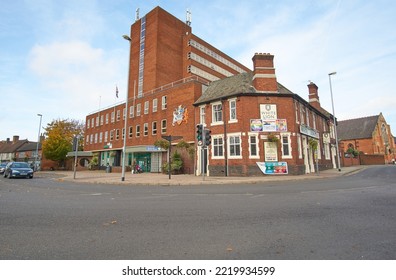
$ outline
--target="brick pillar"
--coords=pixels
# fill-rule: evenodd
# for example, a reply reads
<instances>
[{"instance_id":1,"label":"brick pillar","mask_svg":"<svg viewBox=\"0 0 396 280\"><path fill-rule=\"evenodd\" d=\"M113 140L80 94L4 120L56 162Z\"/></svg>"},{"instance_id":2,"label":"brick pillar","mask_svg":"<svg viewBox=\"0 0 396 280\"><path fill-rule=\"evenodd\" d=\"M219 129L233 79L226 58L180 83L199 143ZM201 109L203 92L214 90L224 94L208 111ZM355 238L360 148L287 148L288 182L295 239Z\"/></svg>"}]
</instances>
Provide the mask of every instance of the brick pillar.
<instances>
[{"instance_id":1,"label":"brick pillar","mask_svg":"<svg viewBox=\"0 0 396 280\"><path fill-rule=\"evenodd\" d=\"M252 59L253 61L254 72L253 79L253 84L254 88L258 91L263 92L277 93L278 91L277 82L275 73L274 62L273 60L275 56L268 53L256 53Z\"/></svg>"}]
</instances>

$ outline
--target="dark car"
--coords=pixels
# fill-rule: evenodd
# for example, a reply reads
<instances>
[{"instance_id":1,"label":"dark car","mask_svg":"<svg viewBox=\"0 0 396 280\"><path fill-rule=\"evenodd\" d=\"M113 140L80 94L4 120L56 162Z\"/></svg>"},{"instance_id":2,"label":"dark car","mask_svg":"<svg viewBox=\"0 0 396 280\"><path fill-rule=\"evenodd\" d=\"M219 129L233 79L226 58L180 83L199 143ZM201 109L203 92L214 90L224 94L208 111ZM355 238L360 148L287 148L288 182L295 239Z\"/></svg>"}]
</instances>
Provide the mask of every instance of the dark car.
<instances>
[{"instance_id":1,"label":"dark car","mask_svg":"<svg viewBox=\"0 0 396 280\"><path fill-rule=\"evenodd\" d=\"M4 163L0 163L0 174L3 174L6 166L7 164L5 161Z\"/></svg>"},{"instance_id":2,"label":"dark car","mask_svg":"<svg viewBox=\"0 0 396 280\"><path fill-rule=\"evenodd\" d=\"M24 162L11 162L9 163L8 163L3 174L4 178L8 177L9 179L14 178L22 177L25 178L33 178L33 169L31 168L30 167L28 163Z\"/></svg>"}]
</instances>

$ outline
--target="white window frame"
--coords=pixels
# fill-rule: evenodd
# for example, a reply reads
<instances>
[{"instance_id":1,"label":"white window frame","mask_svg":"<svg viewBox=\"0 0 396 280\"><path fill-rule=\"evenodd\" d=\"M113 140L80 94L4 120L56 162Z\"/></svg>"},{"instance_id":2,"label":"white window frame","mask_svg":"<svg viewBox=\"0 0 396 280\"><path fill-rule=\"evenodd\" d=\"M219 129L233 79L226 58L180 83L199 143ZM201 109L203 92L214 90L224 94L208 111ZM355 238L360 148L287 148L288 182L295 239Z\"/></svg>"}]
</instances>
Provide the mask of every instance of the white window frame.
<instances>
[{"instance_id":1,"label":"white window frame","mask_svg":"<svg viewBox=\"0 0 396 280\"><path fill-rule=\"evenodd\" d=\"M211 150L212 155L212 159L224 159L224 140L223 135L212 135L212 139L211 143L212 147ZM216 149L216 147L220 148L221 146L221 154L223 155L215 155L215 151L220 149ZM221 139L221 145L218 144L218 140Z\"/></svg>"},{"instance_id":2,"label":"white window frame","mask_svg":"<svg viewBox=\"0 0 396 280\"><path fill-rule=\"evenodd\" d=\"M149 101L145 101L144 106L144 113L146 116L149 112Z\"/></svg>"},{"instance_id":3,"label":"white window frame","mask_svg":"<svg viewBox=\"0 0 396 280\"><path fill-rule=\"evenodd\" d=\"M104 142L108 142L108 131L105 131L104 138Z\"/></svg>"},{"instance_id":4,"label":"white window frame","mask_svg":"<svg viewBox=\"0 0 396 280\"><path fill-rule=\"evenodd\" d=\"M260 158L259 141L258 133L248 133L249 152L249 158L252 159L258 159ZM252 155L252 145L255 145L256 153L256 155ZM251 137L254 137L255 141L255 143L252 143L251 141Z\"/></svg>"},{"instance_id":5,"label":"white window frame","mask_svg":"<svg viewBox=\"0 0 396 280\"><path fill-rule=\"evenodd\" d=\"M133 137L133 126L129 126L128 133L128 137L131 138Z\"/></svg>"},{"instance_id":6,"label":"white window frame","mask_svg":"<svg viewBox=\"0 0 396 280\"><path fill-rule=\"evenodd\" d=\"M205 113L206 108L205 106L201 106L199 107L200 113L200 124L204 124L204 125L206 124L205 119L205 115L206 111Z\"/></svg>"},{"instance_id":7,"label":"white window frame","mask_svg":"<svg viewBox=\"0 0 396 280\"><path fill-rule=\"evenodd\" d=\"M148 123L144 123L143 129L144 127L143 131L143 135L144 137L148 136L149 133L148 130L149 132Z\"/></svg>"},{"instance_id":8,"label":"white window frame","mask_svg":"<svg viewBox=\"0 0 396 280\"><path fill-rule=\"evenodd\" d=\"M105 124L108 124L109 122L109 115L107 112L106 115Z\"/></svg>"},{"instance_id":9,"label":"white window frame","mask_svg":"<svg viewBox=\"0 0 396 280\"><path fill-rule=\"evenodd\" d=\"M120 110L117 110L116 116L116 120L119 121L120 119Z\"/></svg>"},{"instance_id":10,"label":"white window frame","mask_svg":"<svg viewBox=\"0 0 396 280\"><path fill-rule=\"evenodd\" d=\"M167 108L167 97L165 94L163 97L162 95L161 102L161 106L162 110L168 109Z\"/></svg>"},{"instance_id":11,"label":"white window frame","mask_svg":"<svg viewBox=\"0 0 396 280\"><path fill-rule=\"evenodd\" d=\"M228 123L236 123L238 122L237 117L237 110L236 105L237 107L237 102L236 98L229 100L229 119ZM232 118L233 113L235 116Z\"/></svg>"},{"instance_id":12,"label":"white window frame","mask_svg":"<svg viewBox=\"0 0 396 280\"><path fill-rule=\"evenodd\" d=\"M301 135L299 134L297 134L297 142L298 154L298 158L301 159L303 158L302 149L302 144Z\"/></svg>"},{"instance_id":13,"label":"white window frame","mask_svg":"<svg viewBox=\"0 0 396 280\"><path fill-rule=\"evenodd\" d=\"M134 116L134 105L131 105L129 108L129 118L133 118Z\"/></svg>"},{"instance_id":14,"label":"white window frame","mask_svg":"<svg viewBox=\"0 0 396 280\"><path fill-rule=\"evenodd\" d=\"M281 133L280 136L281 147L282 157L284 159L292 159L292 153L291 138L291 134L289 133ZM284 146L285 143L283 141L285 136L287 140L287 142L286 143L288 147L289 153L288 155L285 155Z\"/></svg>"},{"instance_id":15,"label":"white window frame","mask_svg":"<svg viewBox=\"0 0 396 280\"><path fill-rule=\"evenodd\" d=\"M152 135L157 135L157 121L153 121L152 124Z\"/></svg>"},{"instance_id":16,"label":"white window frame","mask_svg":"<svg viewBox=\"0 0 396 280\"><path fill-rule=\"evenodd\" d=\"M140 137L140 125L136 125L136 129L135 132L136 138Z\"/></svg>"},{"instance_id":17,"label":"white window frame","mask_svg":"<svg viewBox=\"0 0 396 280\"><path fill-rule=\"evenodd\" d=\"M228 158L231 159L242 159L242 140L241 133L231 133L227 135L227 146ZM231 155L231 146L233 145L237 146L239 144L239 155ZM239 143L236 144L230 142L232 142L231 138L232 139L239 139Z\"/></svg>"},{"instance_id":18,"label":"white window frame","mask_svg":"<svg viewBox=\"0 0 396 280\"><path fill-rule=\"evenodd\" d=\"M223 125L224 122L223 117L223 107L221 102L211 103L212 109L212 121L211 126L219 125ZM217 108L217 106L220 106L221 108L220 115L216 115L220 112L215 110L215 108ZM216 117L216 116L220 116L221 120L219 121Z\"/></svg>"},{"instance_id":19,"label":"white window frame","mask_svg":"<svg viewBox=\"0 0 396 280\"><path fill-rule=\"evenodd\" d=\"M166 134L167 128L167 121L168 120L164 119L162 120L161 121L161 134Z\"/></svg>"},{"instance_id":20,"label":"white window frame","mask_svg":"<svg viewBox=\"0 0 396 280\"><path fill-rule=\"evenodd\" d=\"M100 132L99 135L99 143L102 143L103 139L103 132Z\"/></svg>"},{"instance_id":21,"label":"white window frame","mask_svg":"<svg viewBox=\"0 0 396 280\"><path fill-rule=\"evenodd\" d=\"M139 104L141 103L137 104L136 111L136 116L140 116L141 114L141 104Z\"/></svg>"},{"instance_id":22,"label":"white window frame","mask_svg":"<svg viewBox=\"0 0 396 280\"><path fill-rule=\"evenodd\" d=\"M152 100L152 112L157 112L158 103L158 99L156 98Z\"/></svg>"}]
</instances>

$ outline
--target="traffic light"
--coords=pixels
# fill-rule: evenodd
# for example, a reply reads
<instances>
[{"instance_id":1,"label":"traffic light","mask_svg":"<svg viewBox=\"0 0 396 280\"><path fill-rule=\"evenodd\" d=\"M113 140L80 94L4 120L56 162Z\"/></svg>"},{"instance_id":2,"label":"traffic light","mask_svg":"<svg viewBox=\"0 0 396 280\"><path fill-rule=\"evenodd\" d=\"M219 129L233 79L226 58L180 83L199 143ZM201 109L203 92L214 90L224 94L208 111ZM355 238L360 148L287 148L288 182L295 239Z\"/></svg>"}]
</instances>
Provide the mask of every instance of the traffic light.
<instances>
[{"instance_id":1,"label":"traffic light","mask_svg":"<svg viewBox=\"0 0 396 280\"><path fill-rule=\"evenodd\" d=\"M196 133L196 137L199 143L200 140L202 143L203 139L203 125L201 124L199 124L195 127L197 127Z\"/></svg>"},{"instance_id":2,"label":"traffic light","mask_svg":"<svg viewBox=\"0 0 396 280\"><path fill-rule=\"evenodd\" d=\"M211 131L209 129L205 129L205 146L208 146L206 147L210 146L211 142Z\"/></svg>"}]
</instances>

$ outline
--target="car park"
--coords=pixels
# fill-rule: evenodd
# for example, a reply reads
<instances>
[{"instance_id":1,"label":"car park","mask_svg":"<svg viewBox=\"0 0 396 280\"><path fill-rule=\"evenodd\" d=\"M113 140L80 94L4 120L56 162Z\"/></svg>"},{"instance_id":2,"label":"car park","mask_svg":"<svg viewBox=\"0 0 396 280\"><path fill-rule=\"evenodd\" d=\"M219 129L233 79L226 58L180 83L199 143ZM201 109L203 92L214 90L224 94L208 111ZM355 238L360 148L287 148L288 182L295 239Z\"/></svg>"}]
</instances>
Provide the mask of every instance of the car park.
<instances>
[{"instance_id":1,"label":"car park","mask_svg":"<svg viewBox=\"0 0 396 280\"><path fill-rule=\"evenodd\" d=\"M9 179L14 178L33 178L33 170L28 163L24 162L9 162L5 168L3 176L4 178L8 177Z\"/></svg>"},{"instance_id":2,"label":"car park","mask_svg":"<svg viewBox=\"0 0 396 280\"><path fill-rule=\"evenodd\" d=\"M7 162L3 162L5 163L0 163L0 174L3 174L6 166L7 164Z\"/></svg>"}]
</instances>

